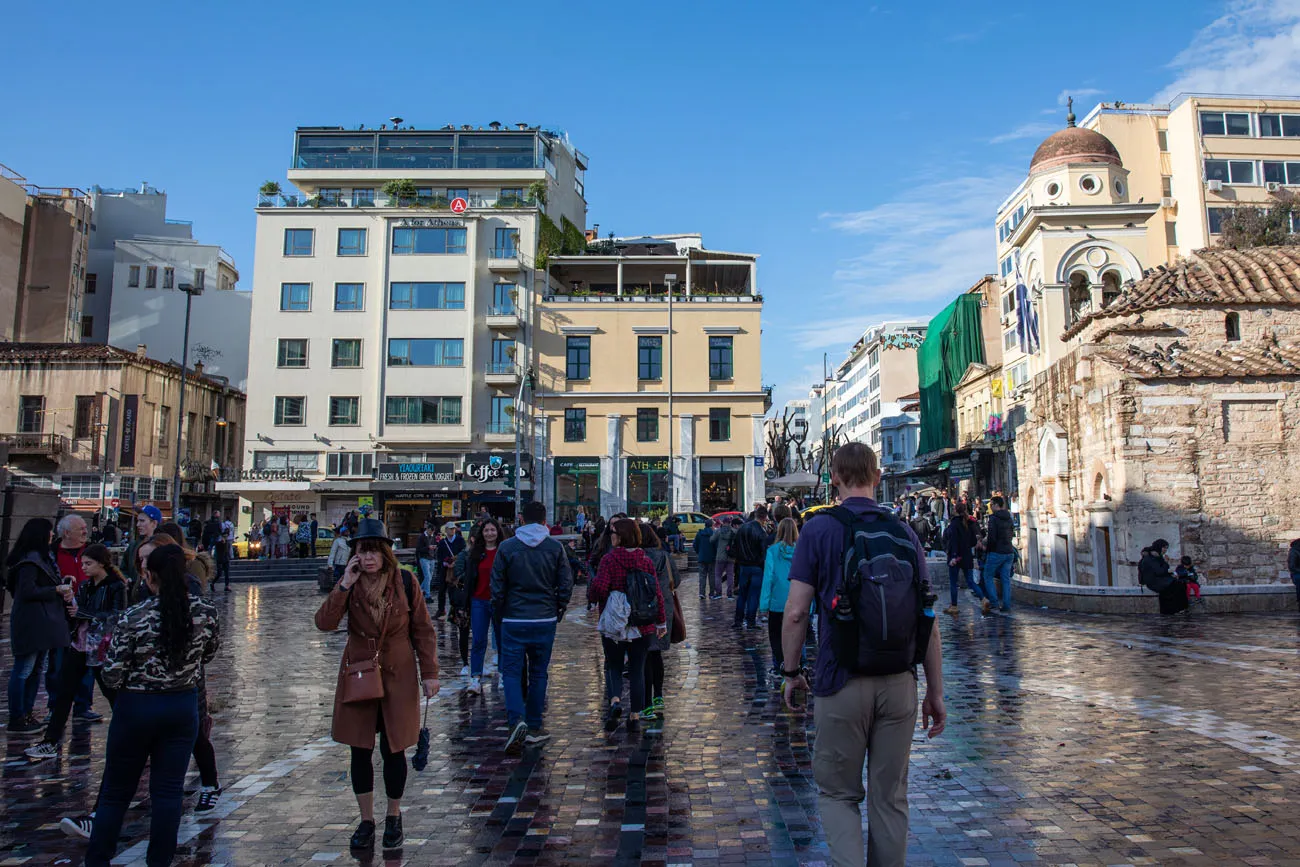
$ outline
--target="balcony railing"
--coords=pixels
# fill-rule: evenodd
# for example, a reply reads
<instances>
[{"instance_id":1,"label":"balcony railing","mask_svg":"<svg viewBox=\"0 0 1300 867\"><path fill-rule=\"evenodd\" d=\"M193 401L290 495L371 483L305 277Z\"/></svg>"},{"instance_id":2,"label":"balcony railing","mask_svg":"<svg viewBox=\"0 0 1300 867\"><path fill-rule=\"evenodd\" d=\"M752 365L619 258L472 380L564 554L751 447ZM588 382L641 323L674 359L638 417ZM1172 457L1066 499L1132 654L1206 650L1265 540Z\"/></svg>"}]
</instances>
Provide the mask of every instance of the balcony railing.
<instances>
[{"instance_id":1,"label":"balcony railing","mask_svg":"<svg viewBox=\"0 0 1300 867\"><path fill-rule=\"evenodd\" d=\"M503 306L494 306L489 308L486 315L489 316L512 317L516 315L516 308L512 305L505 305Z\"/></svg>"},{"instance_id":2,"label":"balcony railing","mask_svg":"<svg viewBox=\"0 0 1300 867\"><path fill-rule=\"evenodd\" d=\"M350 194L328 195L317 195L302 193L258 194L257 207L262 208L415 208L450 211L452 200L442 194L428 196L390 197L376 190L373 196L357 197ZM539 200L531 196L498 196L471 194L466 201L470 209L530 208L540 206Z\"/></svg>"},{"instance_id":3,"label":"balcony railing","mask_svg":"<svg viewBox=\"0 0 1300 867\"><path fill-rule=\"evenodd\" d=\"M67 448L67 439L61 435L50 433L38 433L16 432L14 433L0 433L0 441L7 443L12 454L37 454L54 457L63 454Z\"/></svg>"},{"instance_id":4,"label":"balcony railing","mask_svg":"<svg viewBox=\"0 0 1300 867\"><path fill-rule=\"evenodd\" d=\"M486 427L486 433L489 435L509 435L513 436L515 433L515 423L511 421L503 422L489 422Z\"/></svg>"},{"instance_id":5,"label":"balcony railing","mask_svg":"<svg viewBox=\"0 0 1300 867\"><path fill-rule=\"evenodd\" d=\"M518 247L512 246L506 247L493 247L489 252L489 257L493 259L516 259L519 255Z\"/></svg>"},{"instance_id":6,"label":"balcony railing","mask_svg":"<svg viewBox=\"0 0 1300 867\"><path fill-rule=\"evenodd\" d=\"M517 373L517 366L512 362L489 362L486 366L486 374L499 376L504 375L512 375Z\"/></svg>"}]
</instances>

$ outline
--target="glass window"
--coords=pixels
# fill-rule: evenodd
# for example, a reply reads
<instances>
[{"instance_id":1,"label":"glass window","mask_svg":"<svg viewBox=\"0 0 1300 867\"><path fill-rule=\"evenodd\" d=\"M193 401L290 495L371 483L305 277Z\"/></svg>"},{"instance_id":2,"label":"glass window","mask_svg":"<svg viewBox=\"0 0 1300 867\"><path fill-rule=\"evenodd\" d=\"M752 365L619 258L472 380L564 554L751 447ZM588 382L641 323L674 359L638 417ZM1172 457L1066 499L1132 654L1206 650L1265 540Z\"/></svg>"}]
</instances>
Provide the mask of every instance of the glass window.
<instances>
[{"instance_id":1,"label":"glass window","mask_svg":"<svg viewBox=\"0 0 1300 867\"><path fill-rule=\"evenodd\" d=\"M498 204L502 206L519 205L523 204L524 200L524 192L523 188L503 188L499 189Z\"/></svg>"},{"instance_id":2,"label":"glass window","mask_svg":"<svg viewBox=\"0 0 1300 867\"><path fill-rule=\"evenodd\" d=\"M95 403L95 396L76 396L74 404L74 439L84 439L94 437L93 418L93 411Z\"/></svg>"},{"instance_id":3,"label":"glass window","mask_svg":"<svg viewBox=\"0 0 1300 867\"><path fill-rule=\"evenodd\" d=\"M375 201L375 188L354 188L352 191L352 203L354 207L373 206Z\"/></svg>"},{"instance_id":4,"label":"glass window","mask_svg":"<svg viewBox=\"0 0 1300 867\"><path fill-rule=\"evenodd\" d=\"M416 338L414 339L390 339L389 344L389 366L438 367L463 367L463 339L439 338Z\"/></svg>"},{"instance_id":5,"label":"glass window","mask_svg":"<svg viewBox=\"0 0 1300 867\"><path fill-rule=\"evenodd\" d=\"M279 396L275 397L274 418L274 425L300 426L305 424L305 397L301 396L286 397Z\"/></svg>"},{"instance_id":6,"label":"glass window","mask_svg":"<svg viewBox=\"0 0 1300 867\"><path fill-rule=\"evenodd\" d=\"M1157 133L1158 148L1161 153L1168 152L1168 135L1166 130L1159 130Z\"/></svg>"},{"instance_id":7,"label":"glass window","mask_svg":"<svg viewBox=\"0 0 1300 867\"><path fill-rule=\"evenodd\" d=\"M282 287L280 309L284 311L295 312L305 312L310 310L310 294L311 284L305 283L283 283Z\"/></svg>"},{"instance_id":8,"label":"glass window","mask_svg":"<svg viewBox=\"0 0 1300 867\"><path fill-rule=\"evenodd\" d=\"M163 276L163 289L175 289L175 275L174 268L170 267L164 267Z\"/></svg>"},{"instance_id":9,"label":"glass window","mask_svg":"<svg viewBox=\"0 0 1300 867\"><path fill-rule=\"evenodd\" d=\"M90 315L82 314L80 321L80 335L83 340L90 340L93 336L93 329L94 317Z\"/></svg>"},{"instance_id":10,"label":"glass window","mask_svg":"<svg viewBox=\"0 0 1300 867\"><path fill-rule=\"evenodd\" d=\"M373 475L374 461L374 454L370 452L333 452L327 454L327 466L326 475L331 478L354 477L365 477Z\"/></svg>"},{"instance_id":11,"label":"glass window","mask_svg":"<svg viewBox=\"0 0 1300 867\"><path fill-rule=\"evenodd\" d=\"M446 195L448 202L449 202L457 198L465 199L468 203L469 197L469 192L468 188L447 188Z\"/></svg>"},{"instance_id":12,"label":"glass window","mask_svg":"<svg viewBox=\"0 0 1300 867\"><path fill-rule=\"evenodd\" d=\"M314 237L314 230L307 228L286 228L284 236L284 256L309 256L313 255Z\"/></svg>"},{"instance_id":13,"label":"glass window","mask_svg":"<svg viewBox=\"0 0 1300 867\"><path fill-rule=\"evenodd\" d=\"M1300 185L1300 162L1289 162L1263 161L1262 166L1262 174L1264 182L1294 185Z\"/></svg>"},{"instance_id":14,"label":"glass window","mask_svg":"<svg viewBox=\"0 0 1300 867\"><path fill-rule=\"evenodd\" d=\"M278 339L277 366L283 368L308 368L308 339Z\"/></svg>"},{"instance_id":15,"label":"glass window","mask_svg":"<svg viewBox=\"0 0 1300 867\"><path fill-rule=\"evenodd\" d=\"M564 418L564 441L569 442L581 442L586 440L586 410L582 408L566 408Z\"/></svg>"},{"instance_id":16,"label":"glass window","mask_svg":"<svg viewBox=\"0 0 1300 867\"><path fill-rule=\"evenodd\" d=\"M636 420L637 442L653 442L659 439L659 417L658 410L654 408L638 408Z\"/></svg>"},{"instance_id":17,"label":"glass window","mask_svg":"<svg viewBox=\"0 0 1300 867\"><path fill-rule=\"evenodd\" d=\"M359 397L354 396L344 397L333 397L329 398L329 419L328 424L332 426L342 426L357 425L359 421Z\"/></svg>"},{"instance_id":18,"label":"glass window","mask_svg":"<svg viewBox=\"0 0 1300 867\"><path fill-rule=\"evenodd\" d=\"M1252 132L1251 130L1250 115L1243 113L1225 113L1224 117L1228 136L1250 136Z\"/></svg>"},{"instance_id":19,"label":"glass window","mask_svg":"<svg viewBox=\"0 0 1300 867\"><path fill-rule=\"evenodd\" d=\"M281 471L294 470L313 472L317 470L318 464L318 453L312 452L276 452L256 451L254 455L254 470L277 470Z\"/></svg>"},{"instance_id":20,"label":"glass window","mask_svg":"<svg viewBox=\"0 0 1300 867\"><path fill-rule=\"evenodd\" d=\"M338 312L358 312L363 310L364 296L364 283L335 283L334 310Z\"/></svg>"},{"instance_id":21,"label":"glass window","mask_svg":"<svg viewBox=\"0 0 1300 867\"><path fill-rule=\"evenodd\" d=\"M1202 135L1225 136L1251 136L1250 114L1246 113L1200 112L1200 118Z\"/></svg>"},{"instance_id":22,"label":"glass window","mask_svg":"<svg viewBox=\"0 0 1300 867\"><path fill-rule=\"evenodd\" d=\"M398 255L425 254L462 254L466 252L466 228L399 228L393 230L392 253Z\"/></svg>"},{"instance_id":23,"label":"glass window","mask_svg":"<svg viewBox=\"0 0 1300 867\"><path fill-rule=\"evenodd\" d=\"M386 398L386 422L390 424L461 424L461 397L452 397L403 396Z\"/></svg>"},{"instance_id":24,"label":"glass window","mask_svg":"<svg viewBox=\"0 0 1300 867\"><path fill-rule=\"evenodd\" d=\"M508 133L459 134L457 168L485 168L506 169L519 168L530 169L536 167L536 136L532 133L514 134Z\"/></svg>"},{"instance_id":25,"label":"glass window","mask_svg":"<svg viewBox=\"0 0 1300 867\"><path fill-rule=\"evenodd\" d=\"M657 381L662 379L662 337L656 336L638 336L638 379L645 380Z\"/></svg>"},{"instance_id":26,"label":"glass window","mask_svg":"<svg viewBox=\"0 0 1300 867\"><path fill-rule=\"evenodd\" d=\"M197 268L193 270L193 288L199 289L201 290L205 288L205 269Z\"/></svg>"},{"instance_id":27,"label":"glass window","mask_svg":"<svg viewBox=\"0 0 1300 867\"><path fill-rule=\"evenodd\" d=\"M450 134L384 134L378 137L378 168L415 169L448 169L453 167L454 136Z\"/></svg>"},{"instance_id":28,"label":"glass window","mask_svg":"<svg viewBox=\"0 0 1300 867\"><path fill-rule=\"evenodd\" d=\"M404 310L464 309L465 283L420 283L392 283L390 289L390 309Z\"/></svg>"},{"instance_id":29,"label":"glass window","mask_svg":"<svg viewBox=\"0 0 1300 867\"><path fill-rule=\"evenodd\" d=\"M711 408L709 412L709 436L711 441L727 441L731 438L730 423L730 408Z\"/></svg>"},{"instance_id":30,"label":"glass window","mask_svg":"<svg viewBox=\"0 0 1300 867\"><path fill-rule=\"evenodd\" d=\"M95 294L97 286L97 273L86 273L85 290L85 294Z\"/></svg>"},{"instance_id":31,"label":"glass window","mask_svg":"<svg viewBox=\"0 0 1300 867\"><path fill-rule=\"evenodd\" d=\"M1229 209L1225 208L1209 208L1207 214L1208 230L1209 234L1214 235L1221 234L1223 221L1226 216Z\"/></svg>"},{"instance_id":32,"label":"glass window","mask_svg":"<svg viewBox=\"0 0 1300 867\"><path fill-rule=\"evenodd\" d=\"M332 339L331 364L332 368L358 368L362 367L361 355L362 343L361 339L345 338Z\"/></svg>"},{"instance_id":33,"label":"glass window","mask_svg":"<svg viewBox=\"0 0 1300 867\"><path fill-rule=\"evenodd\" d=\"M571 380L590 380L590 361L591 338L587 336L568 336L566 340L566 379Z\"/></svg>"},{"instance_id":34,"label":"glass window","mask_svg":"<svg viewBox=\"0 0 1300 867\"><path fill-rule=\"evenodd\" d=\"M1240 184L1255 184L1255 165L1253 161L1245 160L1229 160L1207 159L1204 162L1206 180L1218 180L1225 183Z\"/></svg>"},{"instance_id":35,"label":"glass window","mask_svg":"<svg viewBox=\"0 0 1300 867\"><path fill-rule=\"evenodd\" d=\"M128 273L128 287L138 288L140 285L140 266L136 265L130 265Z\"/></svg>"},{"instance_id":36,"label":"glass window","mask_svg":"<svg viewBox=\"0 0 1300 867\"><path fill-rule=\"evenodd\" d=\"M496 283L493 287L493 293L492 312L501 315L508 315L513 313L515 309L515 298L517 294L517 285L512 283Z\"/></svg>"},{"instance_id":37,"label":"glass window","mask_svg":"<svg viewBox=\"0 0 1300 867\"><path fill-rule=\"evenodd\" d=\"M492 352L490 372L507 372L513 369L514 361L514 339L508 339L494 338L492 344Z\"/></svg>"},{"instance_id":38,"label":"glass window","mask_svg":"<svg viewBox=\"0 0 1300 867\"><path fill-rule=\"evenodd\" d=\"M519 233L517 229L509 228L497 228L495 232L494 245L491 256L493 258L512 258L517 255L518 247Z\"/></svg>"},{"instance_id":39,"label":"glass window","mask_svg":"<svg viewBox=\"0 0 1300 867\"><path fill-rule=\"evenodd\" d=\"M661 470L638 469L629 470L627 491L629 516L636 518L642 517L654 511L666 510L669 504L670 477L668 472ZM636 462L637 467L645 466L648 462Z\"/></svg>"},{"instance_id":40,"label":"glass window","mask_svg":"<svg viewBox=\"0 0 1300 867\"><path fill-rule=\"evenodd\" d=\"M337 255L342 256L365 256L367 251L367 230L363 228L340 228L338 235L338 246Z\"/></svg>"},{"instance_id":41,"label":"glass window","mask_svg":"<svg viewBox=\"0 0 1300 867\"><path fill-rule=\"evenodd\" d=\"M25 395L20 397L18 428L20 433L41 433L43 428L44 402L44 395Z\"/></svg>"},{"instance_id":42,"label":"glass window","mask_svg":"<svg viewBox=\"0 0 1300 867\"><path fill-rule=\"evenodd\" d=\"M158 269L157 266L148 266L146 269L145 288L157 288Z\"/></svg>"},{"instance_id":43,"label":"glass window","mask_svg":"<svg viewBox=\"0 0 1300 867\"><path fill-rule=\"evenodd\" d=\"M711 380L729 380L733 378L733 337L709 336L709 368Z\"/></svg>"}]
</instances>

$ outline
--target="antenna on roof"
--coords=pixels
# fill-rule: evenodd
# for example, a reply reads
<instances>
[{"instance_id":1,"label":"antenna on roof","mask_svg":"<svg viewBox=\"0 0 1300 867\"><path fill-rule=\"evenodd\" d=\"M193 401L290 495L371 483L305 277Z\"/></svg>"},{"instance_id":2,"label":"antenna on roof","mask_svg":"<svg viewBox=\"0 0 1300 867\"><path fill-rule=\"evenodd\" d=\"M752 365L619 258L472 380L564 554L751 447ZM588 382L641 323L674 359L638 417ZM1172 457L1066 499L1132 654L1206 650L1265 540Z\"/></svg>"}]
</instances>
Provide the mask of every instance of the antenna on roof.
<instances>
[{"instance_id":1,"label":"antenna on roof","mask_svg":"<svg viewBox=\"0 0 1300 867\"><path fill-rule=\"evenodd\" d=\"M1067 127L1072 128L1076 126L1076 118L1073 109L1073 96L1067 98Z\"/></svg>"}]
</instances>

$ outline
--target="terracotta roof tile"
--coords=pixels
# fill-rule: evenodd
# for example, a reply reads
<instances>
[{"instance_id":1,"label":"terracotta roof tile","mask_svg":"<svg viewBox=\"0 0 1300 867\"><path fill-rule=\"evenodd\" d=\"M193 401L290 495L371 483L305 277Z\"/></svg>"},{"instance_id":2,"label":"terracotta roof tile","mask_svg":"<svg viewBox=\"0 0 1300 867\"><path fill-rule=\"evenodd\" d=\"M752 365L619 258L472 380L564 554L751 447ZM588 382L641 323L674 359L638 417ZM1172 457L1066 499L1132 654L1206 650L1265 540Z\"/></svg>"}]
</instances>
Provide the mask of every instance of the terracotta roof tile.
<instances>
[{"instance_id":1,"label":"terracotta roof tile","mask_svg":"<svg viewBox=\"0 0 1300 867\"><path fill-rule=\"evenodd\" d=\"M1172 266L1162 266L1149 272L1140 280L1127 286L1123 294L1108 306L1083 318L1064 333L1066 339L1078 334L1091 321L1165 307L1185 305L1217 306L1243 304L1266 304L1278 306L1300 306L1300 246L1280 246L1237 250L1211 248L1200 251Z\"/></svg>"},{"instance_id":2,"label":"terracotta roof tile","mask_svg":"<svg viewBox=\"0 0 1300 867\"><path fill-rule=\"evenodd\" d=\"M1106 347L1093 352L1089 357L1103 360L1140 379L1197 378L1232 378L1274 376L1300 377L1300 344L1289 344L1227 342L1213 346L1189 348L1178 340L1166 345L1156 345L1151 351L1132 345L1121 347Z\"/></svg>"}]
</instances>

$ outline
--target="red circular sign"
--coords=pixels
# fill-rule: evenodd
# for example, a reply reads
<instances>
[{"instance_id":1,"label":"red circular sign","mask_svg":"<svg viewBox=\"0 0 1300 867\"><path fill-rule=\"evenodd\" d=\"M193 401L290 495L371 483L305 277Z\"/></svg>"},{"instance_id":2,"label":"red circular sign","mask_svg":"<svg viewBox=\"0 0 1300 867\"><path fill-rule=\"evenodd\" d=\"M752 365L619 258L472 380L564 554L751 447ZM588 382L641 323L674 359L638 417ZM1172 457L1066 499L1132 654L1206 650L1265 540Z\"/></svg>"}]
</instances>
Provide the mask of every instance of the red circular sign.
<instances>
[{"instance_id":1,"label":"red circular sign","mask_svg":"<svg viewBox=\"0 0 1300 867\"><path fill-rule=\"evenodd\" d=\"M119 508L120 504L119 500L116 498L112 498L109 502L110 508Z\"/></svg>"},{"instance_id":2,"label":"red circular sign","mask_svg":"<svg viewBox=\"0 0 1300 867\"><path fill-rule=\"evenodd\" d=\"M468 203L466 199L462 197L456 197L450 202L450 210L457 214L464 213L468 207Z\"/></svg>"}]
</instances>

